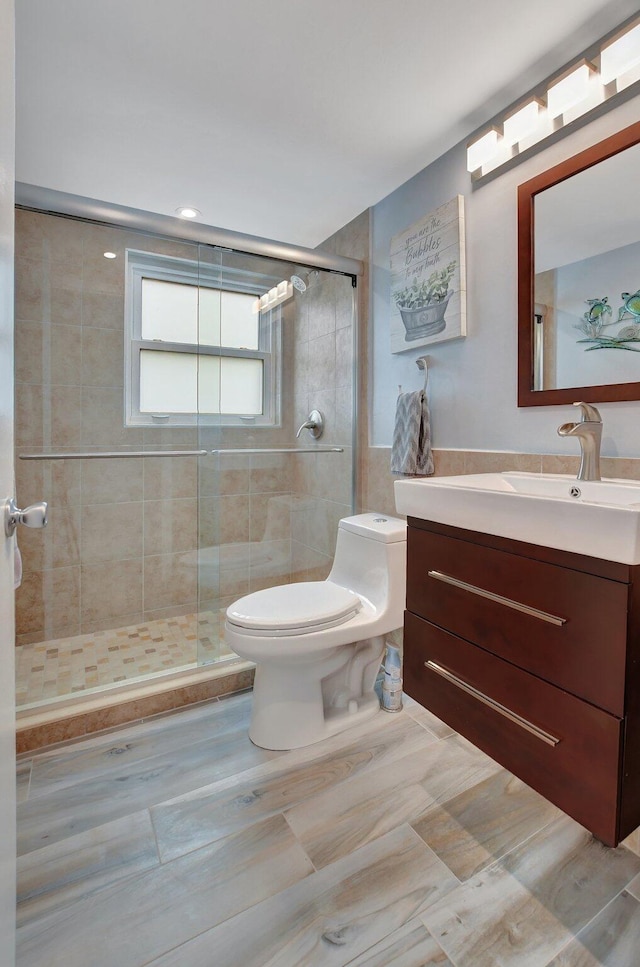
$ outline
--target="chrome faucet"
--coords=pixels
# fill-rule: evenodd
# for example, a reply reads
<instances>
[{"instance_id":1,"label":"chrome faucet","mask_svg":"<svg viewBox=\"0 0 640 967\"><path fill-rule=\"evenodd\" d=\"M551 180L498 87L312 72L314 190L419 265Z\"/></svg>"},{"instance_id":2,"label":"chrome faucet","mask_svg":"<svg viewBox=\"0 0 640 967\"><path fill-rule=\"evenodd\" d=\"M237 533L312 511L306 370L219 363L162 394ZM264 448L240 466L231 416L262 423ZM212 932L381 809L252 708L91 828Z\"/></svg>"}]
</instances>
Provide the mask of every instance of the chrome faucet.
<instances>
[{"instance_id":1,"label":"chrome faucet","mask_svg":"<svg viewBox=\"0 0 640 967\"><path fill-rule=\"evenodd\" d=\"M317 439L322 435L324 428L324 417L318 410L314 409L310 413L307 419L299 428L296 434L296 438L299 438L304 429L308 429L313 437Z\"/></svg>"},{"instance_id":2,"label":"chrome faucet","mask_svg":"<svg viewBox=\"0 0 640 967\"><path fill-rule=\"evenodd\" d=\"M581 448L581 460L577 479L589 481L601 481L600 462L600 453L602 430L602 418L597 408L585 402L577 402L572 405L581 407L582 413L580 422L565 423L559 427L557 432L561 436L573 436L578 438Z\"/></svg>"}]
</instances>

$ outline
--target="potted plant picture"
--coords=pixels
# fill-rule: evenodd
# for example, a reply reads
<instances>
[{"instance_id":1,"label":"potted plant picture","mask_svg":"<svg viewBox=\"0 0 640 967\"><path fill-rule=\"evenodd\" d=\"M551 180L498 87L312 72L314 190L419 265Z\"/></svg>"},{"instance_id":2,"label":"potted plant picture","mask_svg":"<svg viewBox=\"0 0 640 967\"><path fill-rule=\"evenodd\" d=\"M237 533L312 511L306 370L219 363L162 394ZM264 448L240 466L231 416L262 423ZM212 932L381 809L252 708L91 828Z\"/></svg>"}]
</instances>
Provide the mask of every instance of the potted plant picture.
<instances>
[{"instance_id":1,"label":"potted plant picture","mask_svg":"<svg viewBox=\"0 0 640 967\"><path fill-rule=\"evenodd\" d=\"M439 333L446 328L445 312L453 292L449 287L458 262L454 260L441 270L436 270L425 280L415 281L409 286L395 292L394 297L406 331L404 341L411 341Z\"/></svg>"},{"instance_id":2,"label":"potted plant picture","mask_svg":"<svg viewBox=\"0 0 640 967\"><path fill-rule=\"evenodd\" d=\"M392 354L413 351L417 347L464 337L466 333L466 264L464 242L464 197L457 195L439 207L429 212L393 236L390 241L390 303L389 324Z\"/></svg>"}]
</instances>

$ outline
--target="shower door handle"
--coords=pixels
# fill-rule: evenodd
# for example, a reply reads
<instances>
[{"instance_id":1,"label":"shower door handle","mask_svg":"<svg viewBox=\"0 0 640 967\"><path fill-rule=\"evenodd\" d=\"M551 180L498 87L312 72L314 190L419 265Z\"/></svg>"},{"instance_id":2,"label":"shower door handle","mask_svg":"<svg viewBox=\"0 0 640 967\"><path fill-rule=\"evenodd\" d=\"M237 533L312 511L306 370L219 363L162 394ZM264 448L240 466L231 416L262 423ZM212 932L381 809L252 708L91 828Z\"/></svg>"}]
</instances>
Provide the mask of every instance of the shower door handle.
<instances>
[{"instance_id":1,"label":"shower door handle","mask_svg":"<svg viewBox=\"0 0 640 967\"><path fill-rule=\"evenodd\" d=\"M48 504L43 501L30 505L23 510L19 509L14 498L10 498L4 502L4 528L6 537L11 537L19 524L32 528L43 528L47 526L48 520L47 512L48 510Z\"/></svg>"}]
</instances>

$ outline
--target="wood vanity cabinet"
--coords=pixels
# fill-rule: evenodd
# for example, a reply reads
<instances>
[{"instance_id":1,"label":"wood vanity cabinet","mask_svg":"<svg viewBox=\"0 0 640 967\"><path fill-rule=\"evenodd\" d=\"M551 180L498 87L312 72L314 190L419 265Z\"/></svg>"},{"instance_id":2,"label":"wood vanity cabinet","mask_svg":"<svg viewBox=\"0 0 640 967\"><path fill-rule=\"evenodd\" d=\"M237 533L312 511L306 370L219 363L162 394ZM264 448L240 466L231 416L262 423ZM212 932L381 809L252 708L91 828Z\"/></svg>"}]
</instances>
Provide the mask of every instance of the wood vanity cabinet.
<instances>
[{"instance_id":1,"label":"wood vanity cabinet","mask_svg":"<svg viewBox=\"0 0 640 967\"><path fill-rule=\"evenodd\" d=\"M640 568L469 531L410 517L408 531L407 603L404 644L404 688L408 694L583 825L607 845L614 846L640 824Z\"/></svg>"}]
</instances>

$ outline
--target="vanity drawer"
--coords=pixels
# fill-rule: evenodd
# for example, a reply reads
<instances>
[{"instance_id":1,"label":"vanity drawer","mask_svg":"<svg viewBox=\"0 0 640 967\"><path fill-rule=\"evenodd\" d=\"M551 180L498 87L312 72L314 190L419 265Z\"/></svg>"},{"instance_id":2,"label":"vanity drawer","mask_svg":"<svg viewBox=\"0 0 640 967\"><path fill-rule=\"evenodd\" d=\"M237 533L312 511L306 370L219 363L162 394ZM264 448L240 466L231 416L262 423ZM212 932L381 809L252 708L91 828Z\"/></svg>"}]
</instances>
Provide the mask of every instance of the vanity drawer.
<instances>
[{"instance_id":1,"label":"vanity drawer","mask_svg":"<svg viewBox=\"0 0 640 967\"><path fill-rule=\"evenodd\" d=\"M622 732L621 720L437 627L407 612L405 616L404 687L408 694L591 831L609 846L617 843L617 804Z\"/></svg>"},{"instance_id":2,"label":"vanity drawer","mask_svg":"<svg viewBox=\"0 0 640 967\"><path fill-rule=\"evenodd\" d=\"M469 641L618 716L624 715L624 687L629 585L579 571L410 526L408 536L407 609Z\"/></svg>"}]
</instances>

